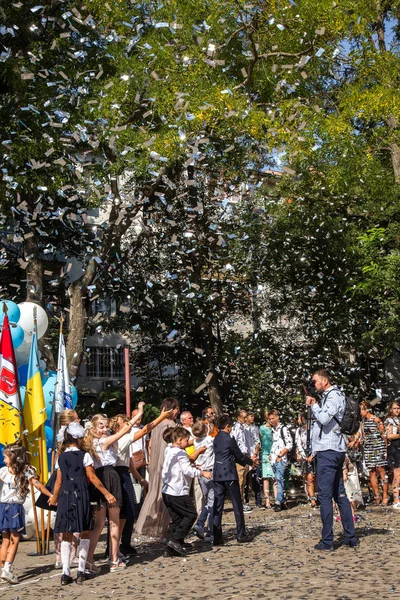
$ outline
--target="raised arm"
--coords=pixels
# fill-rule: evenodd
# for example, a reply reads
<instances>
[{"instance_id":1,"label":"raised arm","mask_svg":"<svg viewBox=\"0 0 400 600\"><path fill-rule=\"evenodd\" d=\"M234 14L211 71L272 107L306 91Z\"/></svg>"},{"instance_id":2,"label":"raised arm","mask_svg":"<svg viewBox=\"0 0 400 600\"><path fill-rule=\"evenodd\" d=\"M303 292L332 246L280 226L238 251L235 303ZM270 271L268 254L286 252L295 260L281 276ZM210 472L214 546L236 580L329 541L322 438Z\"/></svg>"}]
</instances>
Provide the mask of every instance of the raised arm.
<instances>
[{"instance_id":1,"label":"raised arm","mask_svg":"<svg viewBox=\"0 0 400 600\"><path fill-rule=\"evenodd\" d=\"M105 451L108 448L112 445L131 430L134 425L142 418L143 414L143 408L145 404L144 402L140 402L138 406L138 413L122 426L119 431L107 437L103 441L102 446Z\"/></svg>"},{"instance_id":2,"label":"raised arm","mask_svg":"<svg viewBox=\"0 0 400 600\"><path fill-rule=\"evenodd\" d=\"M134 434L133 438L133 442L137 441L149 433L158 425L163 421L171 416L173 412L173 410L166 411L163 409L158 417L150 423L146 424L144 427Z\"/></svg>"}]
</instances>

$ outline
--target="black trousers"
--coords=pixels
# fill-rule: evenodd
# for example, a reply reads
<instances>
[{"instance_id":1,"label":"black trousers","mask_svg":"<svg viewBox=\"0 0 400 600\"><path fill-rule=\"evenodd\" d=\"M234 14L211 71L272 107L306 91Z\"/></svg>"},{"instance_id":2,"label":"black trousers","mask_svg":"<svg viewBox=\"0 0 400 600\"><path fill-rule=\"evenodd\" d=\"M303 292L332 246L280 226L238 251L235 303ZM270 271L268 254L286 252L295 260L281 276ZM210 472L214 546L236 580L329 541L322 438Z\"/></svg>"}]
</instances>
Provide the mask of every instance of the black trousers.
<instances>
[{"instance_id":1,"label":"black trousers","mask_svg":"<svg viewBox=\"0 0 400 600\"><path fill-rule=\"evenodd\" d=\"M228 492L232 503L236 522L237 538L243 538L246 534L245 527L245 523L243 511L243 505L238 481L232 480L234 481L214 481L214 504L213 527L214 542L220 542L222 539L222 515L226 493Z\"/></svg>"},{"instance_id":2,"label":"black trousers","mask_svg":"<svg viewBox=\"0 0 400 600\"><path fill-rule=\"evenodd\" d=\"M167 540L175 541L182 544L197 519L197 512L193 500L189 495L183 496L175 496L163 493L162 495L163 501L169 513L171 520L167 533Z\"/></svg>"},{"instance_id":3,"label":"black trousers","mask_svg":"<svg viewBox=\"0 0 400 600\"><path fill-rule=\"evenodd\" d=\"M138 517L137 504L134 490L128 467L122 466L116 466L115 468L120 478L122 491L123 505L120 514L120 519L126 519L126 523L125 523L121 538L121 545L127 547L131 546L131 540L134 524Z\"/></svg>"}]
</instances>

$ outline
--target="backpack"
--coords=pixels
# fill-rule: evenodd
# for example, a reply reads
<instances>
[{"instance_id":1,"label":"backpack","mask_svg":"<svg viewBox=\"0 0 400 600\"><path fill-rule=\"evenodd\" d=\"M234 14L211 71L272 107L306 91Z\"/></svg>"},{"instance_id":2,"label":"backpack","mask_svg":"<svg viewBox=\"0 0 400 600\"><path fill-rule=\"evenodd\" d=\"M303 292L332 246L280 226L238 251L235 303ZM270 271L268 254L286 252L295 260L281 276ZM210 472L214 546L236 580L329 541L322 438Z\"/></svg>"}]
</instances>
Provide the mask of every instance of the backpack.
<instances>
[{"instance_id":1,"label":"backpack","mask_svg":"<svg viewBox=\"0 0 400 600\"><path fill-rule=\"evenodd\" d=\"M286 429L290 435L292 439L292 449L287 452L286 456L289 464L296 462L296 451L295 440L292 431L285 425L284 424L280 430L280 434L286 448L286 442L283 430Z\"/></svg>"},{"instance_id":2,"label":"backpack","mask_svg":"<svg viewBox=\"0 0 400 600\"><path fill-rule=\"evenodd\" d=\"M360 426L361 422L361 414L359 404L352 396L345 396L345 409L341 422L335 416L334 419L340 427L341 433L345 435L354 435L358 430ZM322 434L322 425L321 427L320 438Z\"/></svg>"}]
</instances>

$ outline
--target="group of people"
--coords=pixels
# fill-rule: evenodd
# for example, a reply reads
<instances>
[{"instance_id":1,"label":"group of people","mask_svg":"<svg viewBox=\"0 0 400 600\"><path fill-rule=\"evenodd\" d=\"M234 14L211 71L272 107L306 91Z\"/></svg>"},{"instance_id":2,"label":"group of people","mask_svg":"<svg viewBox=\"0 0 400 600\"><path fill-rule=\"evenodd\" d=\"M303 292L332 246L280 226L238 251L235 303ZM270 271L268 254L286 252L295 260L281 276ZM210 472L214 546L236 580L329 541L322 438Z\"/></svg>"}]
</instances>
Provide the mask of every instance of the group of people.
<instances>
[{"instance_id":1,"label":"group of people","mask_svg":"<svg viewBox=\"0 0 400 600\"><path fill-rule=\"evenodd\" d=\"M300 415L295 437L287 426L281 423L278 409L265 412L265 424L256 427L254 413L238 409L235 423L229 414L214 415L213 408L207 407L196 422L189 411L183 412L177 425L180 408L177 398L166 398L162 403L160 417L143 427L139 426L144 410L141 402L130 418L119 414L111 419L104 415L95 415L83 428L75 410L65 410L60 417L59 441L53 488L41 484L29 463L26 451L18 443L4 450L5 467L1 468L0 514L2 579L11 583L18 583L13 566L24 524L23 504L31 481L48 499L48 504L56 510L54 537L56 548L56 567L62 568L61 585L72 584L71 566L77 564L76 582L80 584L101 570L93 561L97 545L107 518L110 573L122 572L129 557L137 552L131 542L135 523L135 535L165 541L164 557L185 556L188 535L192 530L197 537L216 546L224 544L222 521L225 498L229 493L236 522L237 543L246 543L254 539L246 531L244 514L250 512L249 493L253 490L255 505L260 509L274 508L276 512L286 509L285 480L290 456L300 464L308 500L313 507L319 506L322 523L321 540L314 546L318 551L333 550L333 523L335 506L344 531L344 545L355 548L358 544L354 526L357 495L362 497L359 487L357 462L362 454L376 505L389 503L389 468L392 474L393 509L399 509L400 457L400 403L390 403L388 417L384 422L374 415L368 402L361 403L362 424L351 437L343 433L343 420L346 408L346 397L331 381L328 371L317 371L313 376L315 394L306 398L309 416ZM135 495L131 474L147 491L142 503ZM383 498L380 494L378 476L381 480Z\"/></svg>"}]
</instances>

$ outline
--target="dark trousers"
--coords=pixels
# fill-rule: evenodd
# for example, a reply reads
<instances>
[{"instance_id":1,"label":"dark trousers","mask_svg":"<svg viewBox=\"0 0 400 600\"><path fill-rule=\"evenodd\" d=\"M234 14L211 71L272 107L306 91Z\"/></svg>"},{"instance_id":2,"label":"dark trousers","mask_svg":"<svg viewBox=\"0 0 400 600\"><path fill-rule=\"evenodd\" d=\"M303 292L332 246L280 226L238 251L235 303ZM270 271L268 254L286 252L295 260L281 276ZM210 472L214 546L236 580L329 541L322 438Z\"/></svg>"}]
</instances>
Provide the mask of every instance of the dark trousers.
<instances>
[{"instance_id":1,"label":"dark trousers","mask_svg":"<svg viewBox=\"0 0 400 600\"><path fill-rule=\"evenodd\" d=\"M115 468L119 475L121 483L123 502L123 504L120 515L120 519L126 519L126 523L125 523L121 538L121 545L128 548L131 544L131 539L133 531L134 523L138 516L138 507L133 486L128 467L122 466L117 466Z\"/></svg>"},{"instance_id":2,"label":"dark trousers","mask_svg":"<svg viewBox=\"0 0 400 600\"><path fill-rule=\"evenodd\" d=\"M222 539L222 515L226 493L228 492L232 503L236 522L237 536L238 540L246 535L242 501L240 491L239 482L234 480L235 481L214 481L214 503L213 526L214 542L220 542Z\"/></svg>"},{"instance_id":3,"label":"dark trousers","mask_svg":"<svg viewBox=\"0 0 400 600\"><path fill-rule=\"evenodd\" d=\"M167 533L167 539L182 544L190 531L197 518L197 512L193 500L189 495L183 496L175 496L163 493L162 495L163 501L169 513L171 520Z\"/></svg>"},{"instance_id":4,"label":"dark trousers","mask_svg":"<svg viewBox=\"0 0 400 600\"><path fill-rule=\"evenodd\" d=\"M345 453L331 450L317 452L317 467L318 499L320 503L320 512L322 523L322 531L321 542L327 546L333 546L333 500L337 503L340 512L341 520L345 536L344 542L357 542L350 503L347 497L344 486L343 477L343 466L345 457Z\"/></svg>"},{"instance_id":5,"label":"dark trousers","mask_svg":"<svg viewBox=\"0 0 400 600\"><path fill-rule=\"evenodd\" d=\"M245 487L245 501L247 505L249 502L249 492L250 486L253 491L255 499L256 506L261 506L261 498L260 473L260 468L256 467L255 469L250 469L248 473L247 472L247 477Z\"/></svg>"}]
</instances>

